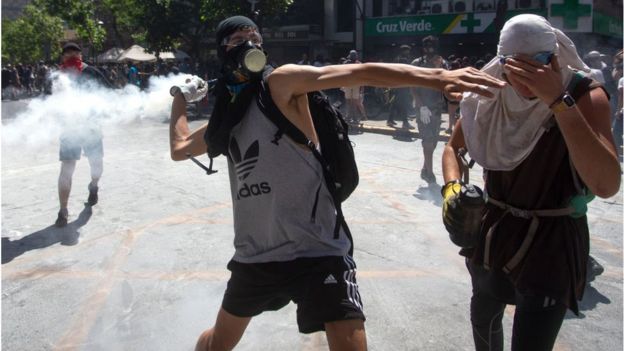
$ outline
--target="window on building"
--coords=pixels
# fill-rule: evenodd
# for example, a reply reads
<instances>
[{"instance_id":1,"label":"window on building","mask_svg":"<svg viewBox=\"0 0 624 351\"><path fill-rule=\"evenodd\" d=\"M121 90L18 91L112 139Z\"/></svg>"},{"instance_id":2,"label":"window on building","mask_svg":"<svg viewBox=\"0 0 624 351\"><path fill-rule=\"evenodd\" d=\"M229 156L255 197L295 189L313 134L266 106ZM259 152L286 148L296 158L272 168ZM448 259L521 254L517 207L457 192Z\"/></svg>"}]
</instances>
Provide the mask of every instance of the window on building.
<instances>
[{"instance_id":1,"label":"window on building","mask_svg":"<svg viewBox=\"0 0 624 351\"><path fill-rule=\"evenodd\" d=\"M410 15L415 14L420 10L420 6L421 0L389 0L388 7L388 14L392 16L406 15Z\"/></svg>"},{"instance_id":2,"label":"window on building","mask_svg":"<svg viewBox=\"0 0 624 351\"><path fill-rule=\"evenodd\" d=\"M354 27L354 0L341 0L335 2L336 6L336 16L337 24L336 28L337 32L349 32L353 31Z\"/></svg>"},{"instance_id":3,"label":"window on building","mask_svg":"<svg viewBox=\"0 0 624 351\"><path fill-rule=\"evenodd\" d=\"M372 18L373 17L379 17L383 16L383 0L373 0L372 6L373 6Z\"/></svg>"}]
</instances>

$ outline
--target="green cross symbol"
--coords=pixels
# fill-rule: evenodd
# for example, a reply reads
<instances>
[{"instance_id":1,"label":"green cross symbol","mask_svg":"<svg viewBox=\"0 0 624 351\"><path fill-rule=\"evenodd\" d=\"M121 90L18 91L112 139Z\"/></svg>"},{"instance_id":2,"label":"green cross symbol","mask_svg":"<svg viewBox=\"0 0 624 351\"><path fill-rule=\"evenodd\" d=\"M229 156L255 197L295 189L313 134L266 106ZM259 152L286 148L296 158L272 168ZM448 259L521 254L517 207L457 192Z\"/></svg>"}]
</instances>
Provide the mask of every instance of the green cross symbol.
<instances>
[{"instance_id":1,"label":"green cross symbol","mask_svg":"<svg viewBox=\"0 0 624 351\"><path fill-rule=\"evenodd\" d=\"M579 1L581 0L564 0L563 4L551 4L551 17L563 17L563 25L565 29L578 29L578 19L581 17L591 16L591 4L580 4Z\"/></svg>"},{"instance_id":2,"label":"green cross symbol","mask_svg":"<svg viewBox=\"0 0 624 351\"><path fill-rule=\"evenodd\" d=\"M477 19L474 18L474 14L473 13L469 13L465 16L467 16L466 20L464 20L460 22L460 26L463 27L467 28L467 33L473 33L474 31L474 27L481 25L481 20Z\"/></svg>"}]
</instances>

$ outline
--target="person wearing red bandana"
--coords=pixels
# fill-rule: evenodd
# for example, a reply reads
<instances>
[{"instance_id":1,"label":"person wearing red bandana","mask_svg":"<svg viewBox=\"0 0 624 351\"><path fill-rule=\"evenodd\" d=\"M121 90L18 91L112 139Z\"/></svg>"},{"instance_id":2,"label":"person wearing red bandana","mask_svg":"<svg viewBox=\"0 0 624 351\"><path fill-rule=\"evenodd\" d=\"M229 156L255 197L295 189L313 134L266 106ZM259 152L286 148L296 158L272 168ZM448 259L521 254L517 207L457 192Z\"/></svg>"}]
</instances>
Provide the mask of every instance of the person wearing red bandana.
<instances>
[{"instance_id":1,"label":"person wearing red bandana","mask_svg":"<svg viewBox=\"0 0 624 351\"><path fill-rule=\"evenodd\" d=\"M91 173L91 181L88 186L89 194L86 205L93 206L98 202L98 183L103 171L103 148L101 127L91 119L82 123L69 123L65 121L60 138L60 147L59 158L61 162L61 169L58 181L58 188L60 207L55 225L60 228L67 225L69 216L67 207L72 183L72 178L76 164L80 157L83 150L89 161ZM76 76L79 82L87 80L94 80L107 87L111 87L111 85L97 68L88 65L82 61L81 47L77 44L70 42L63 45L61 60L61 72Z\"/></svg>"}]
</instances>

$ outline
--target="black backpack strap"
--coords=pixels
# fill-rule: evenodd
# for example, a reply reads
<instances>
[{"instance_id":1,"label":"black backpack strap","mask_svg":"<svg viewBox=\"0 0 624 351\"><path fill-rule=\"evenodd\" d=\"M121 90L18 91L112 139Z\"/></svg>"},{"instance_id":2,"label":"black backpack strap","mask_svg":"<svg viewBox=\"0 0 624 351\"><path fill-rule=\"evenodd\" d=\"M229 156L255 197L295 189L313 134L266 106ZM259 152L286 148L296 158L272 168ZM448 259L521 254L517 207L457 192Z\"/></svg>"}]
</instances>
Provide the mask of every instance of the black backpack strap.
<instances>
[{"instance_id":1,"label":"black backpack strap","mask_svg":"<svg viewBox=\"0 0 624 351\"><path fill-rule=\"evenodd\" d=\"M334 229L334 238L338 239L341 225L344 229L351 243L350 255L352 254L353 246L353 241L341 208L341 202L337 197L337 192L334 178L331 173L329 165L312 141L307 138L292 122L285 117L275 104L271 96L267 81L263 79L260 85L257 102L259 108L263 113L278 129L274 136L273 143L277 145L283 134L287 135L297 143L307 146L321 165L326 185L333 199L337 214Z\"/></svg>"},{"instance_id":2,"label":"black backpack strap","mask_svg":"<svg viewBox=\"0 0 624 351\"><path fill-rule=\"evenodd\" d=\"M278 144L279 140L283 134L286 134L299 144L308 145L309 140L294 124L287 119L277 107L271 97L267 82L263 80L260 87L260 91L258 95L257 103L259 108L263 113L278 129L272 141L273 144Z\"/></svg>"}]
</instances>

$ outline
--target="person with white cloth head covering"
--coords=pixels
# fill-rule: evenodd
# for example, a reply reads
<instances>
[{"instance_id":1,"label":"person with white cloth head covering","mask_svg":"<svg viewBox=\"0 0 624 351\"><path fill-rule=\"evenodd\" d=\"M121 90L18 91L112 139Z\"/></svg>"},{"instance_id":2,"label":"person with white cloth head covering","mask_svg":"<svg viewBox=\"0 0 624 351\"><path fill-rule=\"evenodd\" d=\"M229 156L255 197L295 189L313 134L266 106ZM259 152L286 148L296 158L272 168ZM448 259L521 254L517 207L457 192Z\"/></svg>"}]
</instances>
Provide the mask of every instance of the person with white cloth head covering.
<instances>
[{"instance_id":1,"label":"person with white cloth head covering","mask_svg":"<svg viewBox=\"0 0 624 351\"><path fill-rule=\"evenodd\" d=\"M467 149L469 156L485 169L485 190L487 201L475 241L461 250L472 278L471 320L476 350L503 350L502 316L507 303L516 305L511 344L513 350L551 350L567 309L578 314L577 301L581 299L585 285L589 245L589 235L585 213L587 203L595 195L605 198L614 195L619 189L621 172L609 126L610 115L608 96L599 83L586 77L587 67L579 57L571 40L541 16L524 14L509 19L501 30L497 56L481 70L510 83L504 88L493 92L493 99L465 92L460 105L461 117L443 153L443 171L446 184L442 190L445 203L462 189L462 174L468 170L460 165L459 149Z\"/></svg>"}]
</instances>

